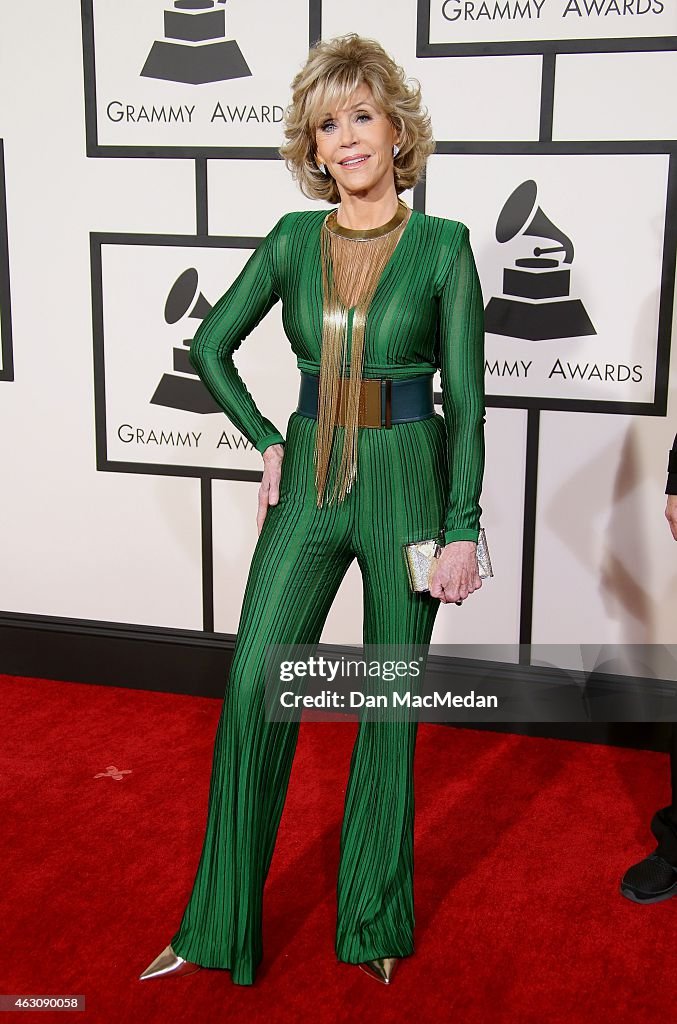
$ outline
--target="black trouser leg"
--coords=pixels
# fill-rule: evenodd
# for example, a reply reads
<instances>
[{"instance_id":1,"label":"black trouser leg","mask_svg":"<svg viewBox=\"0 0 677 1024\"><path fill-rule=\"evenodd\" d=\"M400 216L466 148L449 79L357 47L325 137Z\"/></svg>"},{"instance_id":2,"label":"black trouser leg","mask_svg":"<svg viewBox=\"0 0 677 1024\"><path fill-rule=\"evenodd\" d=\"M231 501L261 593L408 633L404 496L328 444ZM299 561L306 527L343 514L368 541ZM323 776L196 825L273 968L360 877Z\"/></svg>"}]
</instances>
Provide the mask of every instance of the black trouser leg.
<instances>
[{"instance_id":1,"label":"black trouser leg","mask_svg":"<svg viewBox=\"0 0 677 1024\"><path fill-rule=\"evenodd\" d=\"M657 853L670 863L677 866L677 723L673 723L670 742L670 762L672 797L672 804L656 812L651 824L651 829L658 842Z\"/></svg>"}]
</instances>

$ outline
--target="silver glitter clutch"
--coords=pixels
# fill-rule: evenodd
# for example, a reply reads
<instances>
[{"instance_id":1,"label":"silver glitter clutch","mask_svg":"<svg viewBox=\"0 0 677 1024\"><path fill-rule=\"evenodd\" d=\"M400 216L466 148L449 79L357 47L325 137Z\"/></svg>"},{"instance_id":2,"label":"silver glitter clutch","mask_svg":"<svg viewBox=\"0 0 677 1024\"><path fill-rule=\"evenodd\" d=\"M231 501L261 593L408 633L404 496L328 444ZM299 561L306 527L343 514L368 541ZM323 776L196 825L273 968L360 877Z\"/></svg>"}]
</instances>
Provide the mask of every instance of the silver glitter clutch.
<instances>
[{"instance_id":1,"label":"silver glitter clutch","mask_svg":"<svg viewBox=\"0 0 677 1024\"><path fill-rule=\"evenodd\" d=\"M428 592L431 572L434 566L434 561L440 554L443 546L438 542L443 537L439 537L405 544L403 550L411 589L415 592ZM480 578L485 578L493 576L493 572L484 528L479 531L476 553Z\"/></svg>"}]
</instances>

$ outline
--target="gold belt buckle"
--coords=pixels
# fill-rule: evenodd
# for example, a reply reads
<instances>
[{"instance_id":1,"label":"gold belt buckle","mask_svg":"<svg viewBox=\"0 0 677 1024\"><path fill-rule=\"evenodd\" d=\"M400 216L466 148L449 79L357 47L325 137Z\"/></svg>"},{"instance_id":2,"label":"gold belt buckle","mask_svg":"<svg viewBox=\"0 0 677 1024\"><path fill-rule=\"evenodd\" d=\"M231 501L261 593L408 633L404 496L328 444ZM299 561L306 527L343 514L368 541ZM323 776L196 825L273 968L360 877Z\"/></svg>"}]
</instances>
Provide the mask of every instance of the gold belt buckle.
<instances>
[{"instance_id":1,"label":"gold belt buckle","mask_svg":"<svg viewBox=\"0 0 677 1024\"><path fill-rule=\"evenodd\" d=\"M378 379L362 379L361 384L358 408L358 426L367 427L391 427L391 379L386 379L385 425L381 421L381 378ZM348 382L346 378L341 378L337 420L338 425L345 426L345 404L344 397L347 393ZM346 385L345 392L343 386L344 380Z\"/></svg>"}]
</instances>

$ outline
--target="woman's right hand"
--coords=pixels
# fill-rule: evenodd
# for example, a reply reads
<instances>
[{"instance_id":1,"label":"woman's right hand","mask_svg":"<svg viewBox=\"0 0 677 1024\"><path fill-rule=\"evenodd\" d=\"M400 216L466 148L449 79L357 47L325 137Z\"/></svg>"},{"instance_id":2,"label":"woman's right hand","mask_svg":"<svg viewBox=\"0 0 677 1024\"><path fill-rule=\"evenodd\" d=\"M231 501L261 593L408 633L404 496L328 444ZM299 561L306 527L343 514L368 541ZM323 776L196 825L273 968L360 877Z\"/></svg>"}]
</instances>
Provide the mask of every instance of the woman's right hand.
<instances>
[{"instance_id":1,"label":"woman's right hand","mask_svg":"<svg viewBox=\"0 0 677 1024\"><path fill-rule=\"evenodd\" d=\"M278 442L267 447L262 454L264 465L263 475L258 495L257 529L260 534L268 509L268 505L277 505L279 498L279 488L281 476L281 468L284 455L284 446Z\"/></svg>"}]
</instances>

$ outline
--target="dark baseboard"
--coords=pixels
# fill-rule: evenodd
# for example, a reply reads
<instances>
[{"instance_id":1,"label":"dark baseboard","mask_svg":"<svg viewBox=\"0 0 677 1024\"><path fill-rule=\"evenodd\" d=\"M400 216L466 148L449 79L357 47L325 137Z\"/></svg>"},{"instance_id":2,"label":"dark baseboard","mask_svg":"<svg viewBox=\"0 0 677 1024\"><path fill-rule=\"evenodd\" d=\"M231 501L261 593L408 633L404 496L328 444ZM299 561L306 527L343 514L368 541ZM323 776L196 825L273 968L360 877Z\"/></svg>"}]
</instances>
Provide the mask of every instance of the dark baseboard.
<instances>
[{"instance_id":1,"label":"dark baseboard","mask_svg":"<svg viewBox=\"0 0 677 1024\"><path fill-rule=\"evenodd\" d=\"M109 622L3 612L0 616L0 674L204 696L222 699L225 692L235 639L234 635ZM547 721L541 722L476 722L455 723L450 727L482 729L503 733L614 745L662 752L668 749L671 723L641 721L603 722L599 721L577 722ZM502 678L513 676L516 683L524 683L525 675L543 681L543 670L496 662ZM472 681L473 675L483 671L468 661L453 663L454 678ZM346 649L320 645L323 653L329 657L347 653ZM450 671L453 659L444 659L447 667L433 666L433 674ZM641 685L650 687L662 681L640 680Z\"/></svg>"},{"instance_id":2,"label":"dark baseboard","mask_svg":"<svg viewBox=\"0 0 677 1024\"><path fill-rule=\"evenodd\" d=\"M92 620L86 620L1 612L0 617L0 671L4 674L213 697L223 697L235 639L233 635Z\"/></svg>"}]
</instances>

